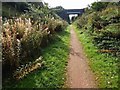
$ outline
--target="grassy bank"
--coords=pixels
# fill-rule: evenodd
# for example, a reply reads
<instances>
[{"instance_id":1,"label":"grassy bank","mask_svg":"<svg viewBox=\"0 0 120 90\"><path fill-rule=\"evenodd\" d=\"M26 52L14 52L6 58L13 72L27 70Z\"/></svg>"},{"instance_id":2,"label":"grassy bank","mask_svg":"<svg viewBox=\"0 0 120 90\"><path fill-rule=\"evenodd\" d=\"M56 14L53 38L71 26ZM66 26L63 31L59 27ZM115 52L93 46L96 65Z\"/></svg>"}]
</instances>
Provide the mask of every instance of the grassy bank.
<instances>
[{"instance_id":1,"label":"grassy bank","mask_svg":"<svg viewBox=\"0 0 120 90\"><path fill-rule=\"evenodd\" d=\"M98 86L101 88L118 88L118 69L119 71L118 64L118 58L116 57L114 57L106 53L102 53L98 52L98 48L94 45L92 41L93 41L92 37L86 32L82 32L85 30L81 30L77 28L76 28L75 24L74 27L80 41L84 47L84 50L89 60L89 64L91 68L95 74L96 75L96 79L98 82Z\"/></svg>"},{"instance_id":2,"label":"grassy bank","mask_svg":"<svg viewBox=\"0 0 120 90\"><path fill-rule=\"evenodd\" d=\"M65 78L65 73L66 69L65 69L67 64L67 60L69 52L69 29L68 29L64 31L63 31L56 35L56 39L55 37L53 41L52 41L50 45L42 50L42 54L44 62L44 67L41 69L34 72L21 80L20 81L11 83L11 82L6 85L5 86L5 87L20 88L62 88L64 84Z\"/></svg>"}]
</instances>

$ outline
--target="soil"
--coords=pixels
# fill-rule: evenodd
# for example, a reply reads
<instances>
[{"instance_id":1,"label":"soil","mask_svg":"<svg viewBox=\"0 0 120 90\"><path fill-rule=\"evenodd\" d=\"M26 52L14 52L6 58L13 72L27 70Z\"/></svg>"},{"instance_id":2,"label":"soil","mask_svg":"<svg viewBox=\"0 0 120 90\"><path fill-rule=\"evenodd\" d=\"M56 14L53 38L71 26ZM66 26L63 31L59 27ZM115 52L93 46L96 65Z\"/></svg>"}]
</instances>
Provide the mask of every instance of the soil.
<instances>
[{"instance_id":1,"label":"soil","mask_svg":"<svg viewBox=\"0 0 120 90\"><path fill-rule=\"evenodd\" d=\"M76 34L72 26L71 27L70 33L71 35L71 39L70 43L71 43L70 49L70 53L69 58L67 69L67 80L66 82L68 87L71 88L97 88L97 83L96 85L95 77L89 66L87 57L86 56L83 50L83 47L78 39Z\"/></svg>"}]
</instances>

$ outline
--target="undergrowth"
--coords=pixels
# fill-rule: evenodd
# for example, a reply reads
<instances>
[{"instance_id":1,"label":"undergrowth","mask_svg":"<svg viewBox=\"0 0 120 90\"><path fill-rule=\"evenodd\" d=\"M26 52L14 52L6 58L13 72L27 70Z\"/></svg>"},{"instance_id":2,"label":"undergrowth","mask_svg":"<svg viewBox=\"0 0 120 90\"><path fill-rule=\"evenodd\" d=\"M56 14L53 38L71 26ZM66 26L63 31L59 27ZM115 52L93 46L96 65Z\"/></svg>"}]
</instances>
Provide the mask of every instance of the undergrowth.
<instances>
[{"instance_id":1,"label":"undergrowth","mask_svg":"<svg viewBox=\"0 0 120 90\"><path fill-rule=\"evenodd\" d=\"M35 72L28 75L28 76L19 81L14 81L13 79L13 82L7 82L7 84L5 84L4 88L62 88L64 85L65 79L66 81L65 75L67 63L67 59L69 54L69 29L68 29L64 31L63 31L56 35L56 39L55 37L54 39L49 46L43 49L42 48L42 53L44 64L44 65L41 69L34 71Z\"/></svg>"}]
</instances>

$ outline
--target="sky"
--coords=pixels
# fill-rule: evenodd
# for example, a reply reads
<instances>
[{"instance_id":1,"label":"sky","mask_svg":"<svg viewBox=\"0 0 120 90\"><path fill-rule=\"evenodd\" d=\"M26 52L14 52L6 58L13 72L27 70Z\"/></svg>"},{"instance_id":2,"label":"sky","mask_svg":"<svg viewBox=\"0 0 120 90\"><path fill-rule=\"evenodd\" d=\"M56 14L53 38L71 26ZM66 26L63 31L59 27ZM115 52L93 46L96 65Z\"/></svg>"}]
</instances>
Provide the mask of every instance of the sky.
<instances>
[{"instance_id":1,"label":"sky","mask_svg":"<svg viewBox=\"0 0 120 90\"><path fill-rule=\"evenodd\" d=\"M47 3L49 3L47 4L51 7L61 6L66 9L81 9L86 7L90 4L98 0L42 0Z\"/></svg>"}]
</instances>

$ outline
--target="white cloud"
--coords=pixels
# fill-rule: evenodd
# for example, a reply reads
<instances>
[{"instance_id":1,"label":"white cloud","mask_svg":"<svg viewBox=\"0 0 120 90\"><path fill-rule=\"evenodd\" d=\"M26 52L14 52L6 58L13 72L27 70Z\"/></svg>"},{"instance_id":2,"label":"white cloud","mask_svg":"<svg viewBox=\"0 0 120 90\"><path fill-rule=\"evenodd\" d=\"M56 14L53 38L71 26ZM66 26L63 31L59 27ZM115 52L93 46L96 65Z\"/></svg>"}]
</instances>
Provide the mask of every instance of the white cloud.
<instances>
[{"instance_id":1,"label":"white cloud","mask_svg":"<svg viewBox=\"0 0 120 90\"><path fill-rule=\"evenodd\" d=\"M65 8L66 9L79 9L87 7L89 3L90 4L98 0L42 0L47 3L48 3L50 7L61 6Z\"/></svg>"}]
</instances>

